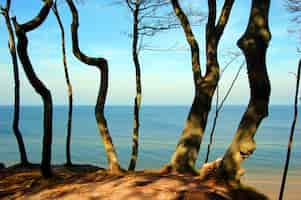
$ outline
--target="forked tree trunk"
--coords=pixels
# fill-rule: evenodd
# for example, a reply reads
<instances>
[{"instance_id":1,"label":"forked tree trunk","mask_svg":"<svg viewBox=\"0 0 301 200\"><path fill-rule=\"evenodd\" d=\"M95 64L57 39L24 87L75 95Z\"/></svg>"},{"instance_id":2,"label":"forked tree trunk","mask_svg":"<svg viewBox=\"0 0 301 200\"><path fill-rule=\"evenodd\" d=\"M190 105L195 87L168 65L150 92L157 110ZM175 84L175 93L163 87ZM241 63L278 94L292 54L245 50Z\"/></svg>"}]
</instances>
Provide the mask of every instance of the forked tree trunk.
<instances>
[{"instance_id":1,"label":"forked tree trunk","mask_svg":"<svg viewBox=\"0 0 301 200\"><path fill-rule=\"evenodd\" d=\"M71 153L70 149L71 141L71 135L72 121L73 101L73 97L72 86L70 80L68 71L66 54L65 45L65 34L63 25L57 8L57 4L55 1L53 8L53 12L55 15L59 26L61 31L62 49L62 57L64 68L64 72L67 86L68 98L68 114L67 129L66 148L66 164L67 166L71 166L72 165L71 158Z\"/></svg>"},{"instance_id":2,"label":"forked tree trunk","mask_svg":"<svg viewBox=\"0 0 301 200\"><path fill-rule=\"evenodd\" d=\"M18 145L19 148L21 165L25 165L24 166L29 164L25 147L21 132L20 131L19 127L20 109L20 85L19 74L19 70L16 51L15 44L15 40L13 31L12 26L10 20L10 14L9 16L11 2L10 0L6 0L6 7L1 9L3 15L5 19L6 24L9 37L8 45L13 65L14 77L15 86L14 90L15 94L14 111L13 124L13 129Z\"/></svg>"},{"instance_id":3,"label":"forked tree trunk","mask_svg":"<svg viewBox=\"0 0 301 200\"><path fill-rule=\"evenodd\" d=\"M45 178L49 178L52 176L51 167L51 155L52 133L52 99L50 91L46 87L43 83L37 76L34 71L27 52L28 42L27 38L26 33L31 31L39 27L45 20L48 15L53 3L52 0L46 0L43 7L35 18L28 22L23 24L18 23L15 17L13 19L15 30L18 40L17 47L18 55L23 66L26 75L30 83L38 94L42 97L44 110L44 124L43 147L41 169L42 174Z\"/></svg>"},{"instance_id":4,"label":"forked tree trunk","mask_svg":"<svg viewBox=\"0 0 301 200\"><path fill-rule=\"evenodd\" d=\"M250 90L250 98L248 106L242 118L233 140L226 152L223 158L222 163L218 172L225 179L234 183L239 182L240 178L244 171L241 167L241 163L252 154L256 147L254 136L263 118L265 118L268 114L268 109L270 93L270 84L266 66L266 53L271 36L268 24L268 17L270 4L270 0L252 0L252 6L248 25L246 31L238 41L238 45L242 50L245 56L246 60Z\"/></svg>"},{"instance_id":5,"label":"forked tree trunk","mask_svg":"<svg viewBox=\"0 0 301 200\"><path fill-rule=\"evenodd\" d=\"M190 47L191 51L192 66L195 90L195 96L184 128L181 136L171 160L170 164L173 170L183 173L187 172L192 173L198 173L194 166L197 159L202 138L206 127L208 115L211 108L212 99L219 79L219 66L217 58L217 50L218 44L228 20L234 0L225 0L218 22L215 25L216 17L216 1L208 0L209 11L206 29L206 74L202 76L200 67L199 48L198 44L193 34L188 18L182 10L177 0L171 0L174 11L180 22L185 33L186 39Z\"/></svg>"},{"instance_id":6,"label":"forked tree trunk","mask_svg":"<svg viewBox=\"0 0 301 200\"><path fill-rule=\"evenodd\" d=\"M135 170L137 158L138 158L138 154L139 140L138 142L139 136L139 127L140 123L139 118L139 114L141 102L141 73L140 64L138 56L138 35L139 37L138 29L139 21L138 16L139 14L140 0L136 0L135 3L135 7L133 11L134 24L133 25L133 33L132 54L135 67L136 79L136 95L134 105L134 117L132 141L132 150L130 163L128 169L129 170Z\"/></svg>"},{"instance_id":7,"label":"forked tree trunk","mask_svg":"<svg viewBox=\"0 0 301 200\"><path fill-rule=\"evenodd\" d=\"M78 40L78 33L79 19L77 10L72 0L67 0L68 5L70 10L72 14L72 23L71 27L72 39L72 46L73 54L82 62L88 65L94 66L100 70L100 81L101 79L100 88L98 93L97 102L95 108L95 114L98 127L100 133L103 141L108 161L109 169L112 173L118 173L122 172L120 165L118 160L116 151L112 141L104 114L104 108L106 100L108 85L108 65L106 59L102 58L97 58L89 57L82 53L79 47Z\"/></svg>"}]
</instances>

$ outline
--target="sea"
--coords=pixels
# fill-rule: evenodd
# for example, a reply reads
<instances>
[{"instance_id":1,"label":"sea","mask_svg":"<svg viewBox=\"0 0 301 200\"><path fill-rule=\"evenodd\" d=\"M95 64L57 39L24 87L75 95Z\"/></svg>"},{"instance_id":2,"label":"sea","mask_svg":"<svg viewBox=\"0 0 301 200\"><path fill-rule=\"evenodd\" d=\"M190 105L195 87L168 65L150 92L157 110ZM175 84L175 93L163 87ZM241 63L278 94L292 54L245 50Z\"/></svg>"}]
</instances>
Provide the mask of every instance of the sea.
<instances>
[{"instance_id":1,"label":"sea","mask_svg":"<svg viewBox=\"0 0 301 200\"><path fill-rule=\"evenodd\" d=\"M169 161L174 150L184 125L190 106L142 106L140 117L139 154L137 164L137 169L154 168L160 168ZM246 176L259 179L280 181L285 161L291 124L293 119L293 106L277 105L270 105L269 110L269 116L263 120L255 136L257 146L256 150L250 158L245 161L243 165L247 172ZM103 167L107 165L102 141L96 125L93 106L74 106L73 111L71 150L72 162L80 164L91 164ZM123 167L127 168L130 159L133 122L133 106L106 106L105 115L107 119L110 133L117 151L118 157ZM41 106L22 106L20 113L20 127L24 140L29 160L35 163L40 163L41 157L43 126L43 110ZM231 142L246 107L241 105L225 105L219 115L210 156L210 160L214 160L222 156ZM18 147L12 130L13 106L0 106L0 161L7 166L15 164L19 161ZM68 106L55 106L53 116L53 131L52 164L61 164L65 162L66 129ZM301 185L301 123L298 119L293 143L288 176L298 185ZM197 166L202 166L205 157L214 115L214 106L213 106L200 150Z\"/></svg>"}]
</instances>

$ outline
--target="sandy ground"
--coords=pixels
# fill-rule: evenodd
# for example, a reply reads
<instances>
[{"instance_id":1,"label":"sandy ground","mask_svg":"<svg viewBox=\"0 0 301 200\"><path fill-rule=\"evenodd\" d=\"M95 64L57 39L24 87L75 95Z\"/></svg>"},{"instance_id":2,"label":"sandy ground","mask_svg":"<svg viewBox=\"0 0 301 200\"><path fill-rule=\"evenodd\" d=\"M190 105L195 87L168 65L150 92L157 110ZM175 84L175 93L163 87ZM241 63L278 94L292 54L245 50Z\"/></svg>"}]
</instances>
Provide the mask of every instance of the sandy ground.
<instances>
[{"instance_id":1,"label":"sandy ground","mask_svg":"<svg viewBox=\"0 0 301 200\"><path fill-rule=\"evenodd\" d=\"M279 199L278 198L281 180L281 175L277 176L268 176L268 177L256 175L249 175L243 179L243 182L249 185L254 187L259 191L267 195L270 199L275 200ZM287 179L285 190L284 197L285 200L300 200L301 198L301 178L297 176L294 177L290 176Z\"/></svg>"},{"instance_id":2,"label":"sandy ground","mask_svg":"<svg viewBox=\"0 0 301 200\"><path fill-rule=\"evenodd\" d=\"M62 166L57 166L53 167L55 176L49 180L41 178L38 165L30 169L18 168L1 169L0 174L0 199L78 199L101 199L120 200L124 199L129 200L153 200L160 199L164 200L191 199L217 200L232 199L242 199L246 200L251 199L267 199L265 196L248 187L233 188L231 186L218 183L214 180L204 181L199 177L195 177L188 175L170 174L149 171L126 173L118 175L110 174L104 170L91 166L78 166L71 168L66 168Z\"/></svg>"}]
</instances>

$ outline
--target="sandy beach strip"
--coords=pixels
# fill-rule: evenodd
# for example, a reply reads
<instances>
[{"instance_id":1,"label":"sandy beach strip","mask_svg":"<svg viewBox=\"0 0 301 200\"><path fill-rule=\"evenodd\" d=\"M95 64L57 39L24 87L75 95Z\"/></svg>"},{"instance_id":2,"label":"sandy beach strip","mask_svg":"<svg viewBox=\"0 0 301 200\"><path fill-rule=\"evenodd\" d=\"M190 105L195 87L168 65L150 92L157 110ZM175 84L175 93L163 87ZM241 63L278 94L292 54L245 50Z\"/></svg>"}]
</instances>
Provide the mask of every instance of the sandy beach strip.
<instances>
[{"instance_id":1,"label":"sandy beach strip","mask_svg":"<svg viewBox=\"0 0 301 200\"><path fill-rule=\"evenodd\" d=\"M282 176L281 174L276 174L272 175L269 173L264 173L260 174L251 174L247 175L243 178L243 182L249 184L247 185L253 186L259 191L265 194L271 198L273 200L279 199L278 198L279 192ZM301 198L301 175L290 175L290 173L287 177L285 190L284 197L285 200L300 200Z\"/></svg>"}]
</instances>

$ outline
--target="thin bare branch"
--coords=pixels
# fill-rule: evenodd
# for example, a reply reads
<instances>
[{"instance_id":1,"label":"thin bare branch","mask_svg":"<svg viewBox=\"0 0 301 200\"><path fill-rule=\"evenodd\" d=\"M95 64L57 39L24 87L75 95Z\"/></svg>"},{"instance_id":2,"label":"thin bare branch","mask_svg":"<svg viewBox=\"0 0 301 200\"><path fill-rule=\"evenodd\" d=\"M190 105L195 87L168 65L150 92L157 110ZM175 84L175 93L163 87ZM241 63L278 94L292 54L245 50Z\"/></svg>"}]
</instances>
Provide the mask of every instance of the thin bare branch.
<instances>
[{"instance_id":1,"label":"thin bare branch","mask_svg":"<svg viewBox=\"0 0 301 200\"><path fill-rule=\"evenodd\" d=\"M225 27L228 21L231 11L234 1L235 0L225 0L221 13L221 14L217 23L216 28L216 36L218 39L218 41L223 33Z\"/></svg>"},{"instance_id":2,"label":"thin bare branch","mask_svg":"<svg viewBox=\"0 0 301 200\"><path fill-rule=\"evenodd\" d=\"M220 104L219 101L219 87L217 87L216 92L216 103L215 114L212 127L210 133L210 137L206 155L205 162L203 163L207 163L209 159L209 155L211 150L211 147L213 142L213 138L216 127L218 117L220 112L223 107L224 104L231 92L238 78L241 71L245 64L245 62L243 62L238 69L237 73L235 74L234 78L231 83L230 86L227 91ZM230 61L229 64L230 65L237 57L236 57Z\"/></svg>"}]
</instances>

